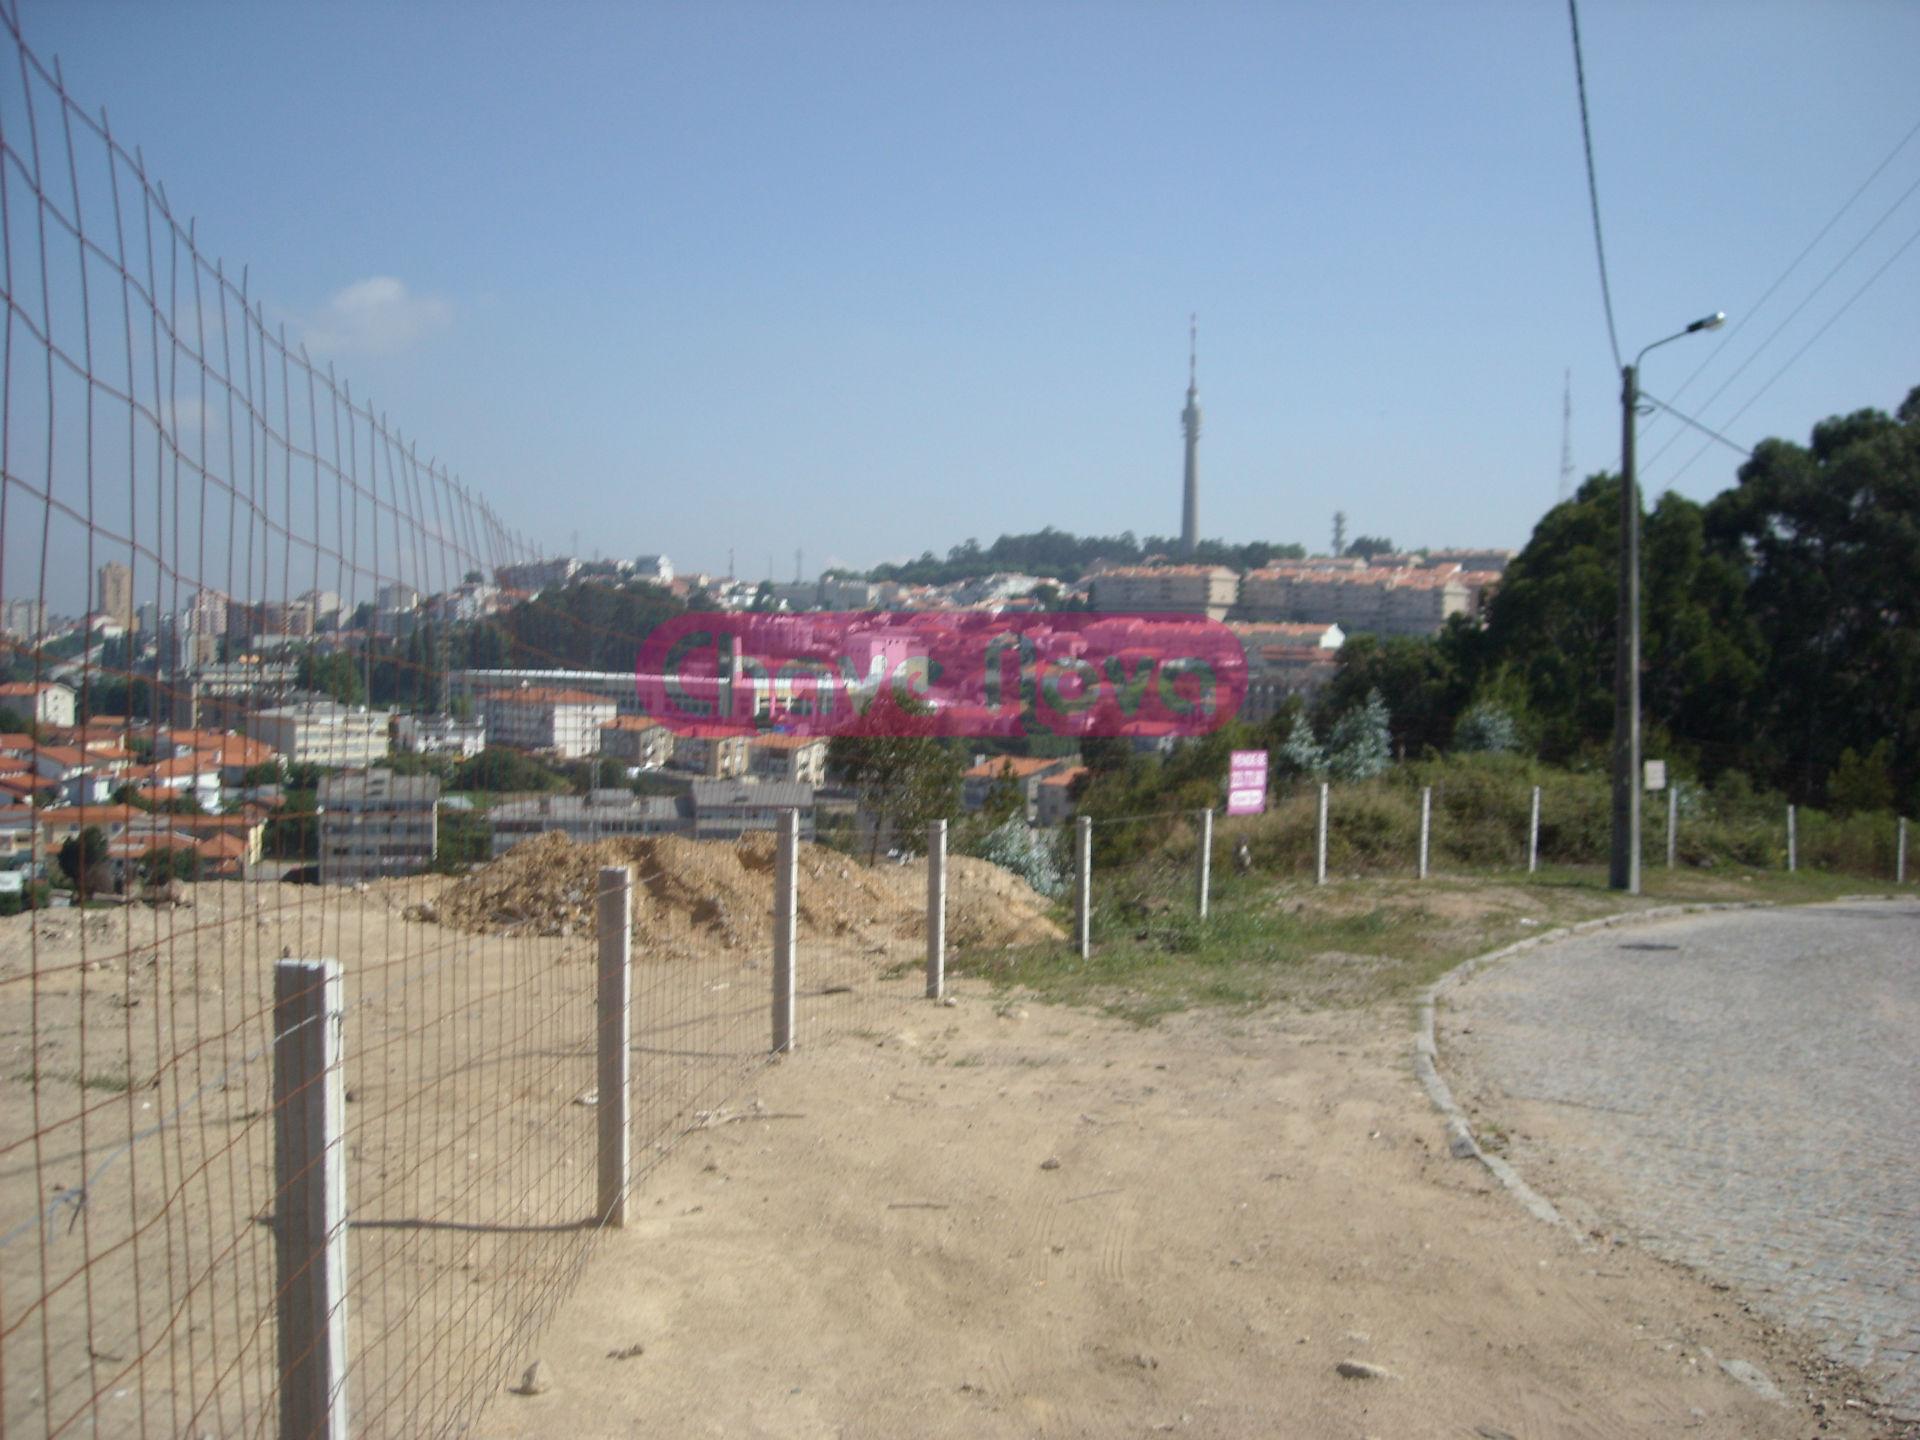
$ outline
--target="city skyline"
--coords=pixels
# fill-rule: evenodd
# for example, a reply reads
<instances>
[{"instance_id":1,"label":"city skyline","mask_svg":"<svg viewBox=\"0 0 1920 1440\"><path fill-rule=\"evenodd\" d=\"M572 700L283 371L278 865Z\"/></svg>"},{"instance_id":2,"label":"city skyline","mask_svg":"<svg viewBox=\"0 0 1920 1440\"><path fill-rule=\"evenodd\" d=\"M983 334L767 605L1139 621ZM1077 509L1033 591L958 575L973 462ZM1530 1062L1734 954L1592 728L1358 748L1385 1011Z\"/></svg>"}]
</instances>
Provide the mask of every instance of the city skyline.
<instances>
[{"instance_id":1,"label":"city skyline","mask_svg":"<svg viewBox=\"0 0 1920 1440\"><path fill-rule=\"evenodd\" d=\"M266 12L29 4L20 17L30 45L61 57L72 93L105 105L215 253L250 267L267 313L378 404L547 553L669 553L689 571L792 550L858 568L1009 531L1176 534L1182 462L1167 420L1180 325L1197 308L1209 323L1208 487L1201 536L1320 544L1332 511L1404 544L1518 546L1557 496L1562 374L1573 370L1573 455L1580 476L1617 463L1618 403L1594 273L1565 15L1489 8L1331 15L1198 7L1169 38L1157 12L1125 7L1076 19L986 6L962 18L827 7L801 21L759 9L534 16L501 8L382 15L392 54L366 56L351 24ZM1918 162L1898 59L1920 35L1920 17L1895 6L1820 12L1764 5L1670 16L1597 11L1585 34L1599 179L1623 343L1631 350L1716 307L1732 314L1726 342L1663 352L1646 388L1713 423L1781 371L1730 436L1800 438L1826 414L1897 404L1916 312L1905 190ZM1643 428L1646 486L1705 497L1730 483L1737 456L1667 443L1674 422L1650 416ZM1760 311L1749 309L1865 180L1864 192ZM265 50L283 57L270 77L229 58ZM1751 75L1775 76L1763 106Z\"/></svg>"}]
</instances>

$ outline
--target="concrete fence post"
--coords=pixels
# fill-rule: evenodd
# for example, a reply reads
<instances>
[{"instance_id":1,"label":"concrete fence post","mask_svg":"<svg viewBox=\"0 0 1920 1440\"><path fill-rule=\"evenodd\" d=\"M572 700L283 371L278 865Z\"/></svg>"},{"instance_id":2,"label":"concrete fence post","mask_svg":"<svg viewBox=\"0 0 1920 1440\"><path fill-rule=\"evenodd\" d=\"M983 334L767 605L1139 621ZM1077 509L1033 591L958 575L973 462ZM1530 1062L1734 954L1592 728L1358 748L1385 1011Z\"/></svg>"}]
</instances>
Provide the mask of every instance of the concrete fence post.
<instances>
[{"instance_id":1,"label":"concrete fence post","mask_svg":"<svg viewBox=\"0 0 1920 1440\"><path fill-rule=\"evenodd\" d=\"M1672 870L1676 868L1677 856L1677 833L1679 781L1670 782L1668 794L1667 830L1666 841L1666 868Z\"/></svg>"},{"instance_id":2,"label":"concrete fence post","mask_svg":"<svg viewBox=\"0 0 1920 1440\"><path fill-rule=\"evenodd\" d=\"M1537 785L1532 788L1528 846L1528 873L1538 873L1541 806L1541 787Z\"/></svg>"},{"instance_id":3,"label":"concrete fence post","mask_svg":"<svg viewBox=\"0 0 1920 1440\"><path fill-rule=\"evenodd\" d=\"M1327 876L1329 785L1323 781L1318 788L1316 827L1316 884L1325 885Z\"/></svg>"},{"instance_id":4,"label":"concrete fence post","mask_svg":"<svg viewBox=\"0 0 1920 1440\"><path fill-rule=\"evenodd\" d=\"M1213 811L1209 808L1200 811L1198 815L1199 827L1196 873L1196 912L1199 920L1206 921L1209 912L1211 851L1213 840Z\"/></svg>"},{"instance_id":5,"label":"concrete fence post","mask_svg":"<svg viewBox=\"0 0 1920 1440\"><path fill-rule=\"evenodd\" d=\"M1907 819L1901 816L1897 822L1896 865L1896 884L1906 884L1907 856Z\"/></svg>"},{"instance_id":6,"label":"concrete fence post","mask_svg":"<svg viewBox=\"0 0 1920 1440\"><path fill-rule=\"evenodd\" d=\"M929 822L927 840L927 910L926 997L937 1000L945 994L947 862L947 819L937 819Z\"/></svg>"},{"instance_id":7,"label":"concrete fence post","mask_svg":"<svg viewBox=\"0 0 1920 1440\"><path fill-rule=\"evenodd\" d=\"M1797 871L1797 821L1796 806L1788 804L1786 814L1787 862L1787 868L1790 873Z\"/></svg>"},{"instance_id":8,"label":"concrete fence post","mask_svg":"<svg viewBox=\"0 0 1920 1440\"><path fill-rule=\"evenodd\" d=\"M342 977L337 961L282 959L274 969L273 1056L276 1283L281 1440L348 1440L346 1265L347 1261Z\"/></svg>"},{"instance_id":9,"label":"concrete fence post","mask_svg":"<svg viewBox=\"0 0 1920 1440\"><path fill-rule=\"evenodd\" d=\"M776 827L777 844L773 906L772 1010L772 1052L791 1052L796 1042L796 961L798 810L789 809L781 811Z\"/></svg>"},{"instance_id":10,"label":"concrete fence post","mask_svg":"<svg viewBox=\"0 0 1920 1440\"><path fill-rule=\"evenodd\" d=\"M598 1152L598 1213L608 1227L623 1228L631 1176L630 1121L631 1089L631 940L632 869L626 865L601 867L596 904L598 951L596 1022Z\"/></svg>"},{"instance_id":11,"label":"concrete fence post","mask_svg":"<svg viewBox=\"0 0 1920 1440\"><path fill-rule=\"evenodd\" d=\"M1092 855L1092 817L1082 816L1076 820L1076 952L1083 959L1090 955L1091 885Z\"/></svg>"},{"instance_id":12,"label":"concrete fence post","mask_svg":"<svg viewBox=\"0 0 1920 1440\"><path fill-rule=\"evenodd\" d=\"M1428 879L1429 869L1432 789L1428 786L1422 788L1419 839L1418 868L1418 878L1422 880Z\"/></svg>"}]
</instances>

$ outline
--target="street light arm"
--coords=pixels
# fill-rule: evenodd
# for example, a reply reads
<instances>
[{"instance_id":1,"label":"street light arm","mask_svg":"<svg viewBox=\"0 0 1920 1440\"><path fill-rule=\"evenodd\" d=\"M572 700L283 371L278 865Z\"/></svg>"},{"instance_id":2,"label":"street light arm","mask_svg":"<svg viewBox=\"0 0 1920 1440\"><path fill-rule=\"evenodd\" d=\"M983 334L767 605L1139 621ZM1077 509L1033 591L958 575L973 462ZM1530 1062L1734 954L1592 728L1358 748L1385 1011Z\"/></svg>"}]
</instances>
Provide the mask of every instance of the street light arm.
<instances>
[{"instance_id":1,"label":"street light arm","mask_svg":"<svg viewBox=\"0 0 1920 1440\"><path fill-rule=\"evenodd\" d=\"M1726 316L1724 312L1715 312L1714 314L1695 321L1682 330L1660 340L1653 342L1642 349L1635 359L1633 369L1638 370L1645 355L1653 349L1692 334L1707 330L1720 328L1725 322Z\"/></svg>"}]
</instances>

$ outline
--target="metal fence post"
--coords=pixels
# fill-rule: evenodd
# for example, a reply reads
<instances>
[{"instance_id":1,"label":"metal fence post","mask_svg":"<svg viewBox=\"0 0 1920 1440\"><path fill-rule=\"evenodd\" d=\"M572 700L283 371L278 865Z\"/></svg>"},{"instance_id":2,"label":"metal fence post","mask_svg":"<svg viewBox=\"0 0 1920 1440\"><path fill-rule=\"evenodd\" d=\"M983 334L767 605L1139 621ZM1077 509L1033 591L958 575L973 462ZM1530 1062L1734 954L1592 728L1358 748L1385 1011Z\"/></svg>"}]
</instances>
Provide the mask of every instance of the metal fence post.
<instances>
[{"instance_id":1,"label":"metal fence post","mask_svg":"<svg viewBox=\"0 0 1920 1440\"><path fill-rule=\"evenodd\" d=\"M1087 816L1079 816L1076 822L1076 952L1082 958L1087 958L1090 954L1091 874L1092 866L1092 818Z\"/></svg>"},{"instance_id":2,"label":"metal fence post","mask_svg":"<svg viewBox=\"0 0 1920 1440\"><path fill-rule=\"evenodd\" d=\"M1431 802L1432 790L1429 786L1422 788L1419 839L1418 878L1424 880L1428 877L1429 868L1431 815Z\"/></svg>"},{"instance_id":3,"label":"metal fence post","mask_svg":"<svg viewBox=\"0 0 1920 1440\"><path fill-rule=\"evenodd\" d=\"M343 1046L343 986L338 961L282 959L275 964L273 1025L276 1284L281 1440L346 1440L348 1433L346 1267L347 1261Z\"/></svg>"},{"instance_id":4,"label":"metal fence post","mask_svg":"<svg viewBox=\"0 0 1920 1440\"><path fill-rule=\"evenodd\" d=\"M1790 873L1797 871L1797 824L1796 807L1789 803L1786 814L1787 840L1787 868Z\"/></svg>"},{"instance_id":5,"label":"metal fence post","mask_svg":"<svg viewBox=\"0 0 1920 1440\"><path fill-rule=\"evenodd\" d=\"M1316 884L1325 884L1327 876L1329 789L1327 782L1321 782L1318 789L1316 828Z\"/></svg>"},{"instance_id":6,"label":"metal fence post","mask_svg":"<svg viewBox=\"0 0 1920 1440\"><path fill-rule=\"evenodd\" d=\"M1538 867L1541 806L1541 787L1537 785L1532 788L1528 849L1528 873L1537 873Z\"/></svg>"},{"instance_id":7,"label":"metal fence post","mask_svg":"<svg viewBox=\"0 0 1920 1440\"><path fill-rule=\"evenodd\" d=\"M1676 779L1669 785L1666 848L1666 867L1670 870L1676 869L1677 851L1677 832L1679 783Z\"/></svg>"},{"instance_id":8,"label":"metal fence post","mask_svg":"<svg viewBox=\"0 0 1920 1440\"><path fill-rule=\"evenodd\" d=\"M1199 920L1206 921L1209 912L1211 851L1213 840L1213 811L1209 808L1199 812L1199 838L1196 873L1196 912Z\"/></svg>"},{"instance_id":9,"label":"metal fence post","mask_svg":"<svg viewBox=\"0 0 1920 1440\"><path fill-rule=\"evenodd\" d=\"M772 1009L772 1050L776 1053L792 1051L795 1041L797 886L798 810L782 810L776 826L777 848L773 905Z\"/></svg>"},{"instance_id":10,"label":"metal fence post","mask_svg":"<svg viewBox=\"0 0 1920 1440\"><path fill-rule=\"evenodd\" d=\"M1905 817L1900 817L1897 822L1896 871L1896 884L1906 884L1907 855L1907 821Z\"/></svg>"},{"instance_id":11,"label":"metal fence post","mask_svg":"<svg viewBox=\"0 0 1920 1440\"><path fill-rule=\"evenodd\" d=\"M596 1022L598 1144L598 1212L608 1227L624 1227L631 1170L630 1136L631 1072L631 929L632 869L627 866L601 867L597 899L598 967Z\"/></svg>"},{"instance_id":12,"label":"metal fence post","mask_svg":"<svg viewBox=\"0 0 1920 1440\"><path fill-rule=\"evenodd\" d=\"M929 821L927 841L927 914L926 997L939 1000L945 993L945 962L948 822L944 819Z\"/></svg>"}]
</instances>

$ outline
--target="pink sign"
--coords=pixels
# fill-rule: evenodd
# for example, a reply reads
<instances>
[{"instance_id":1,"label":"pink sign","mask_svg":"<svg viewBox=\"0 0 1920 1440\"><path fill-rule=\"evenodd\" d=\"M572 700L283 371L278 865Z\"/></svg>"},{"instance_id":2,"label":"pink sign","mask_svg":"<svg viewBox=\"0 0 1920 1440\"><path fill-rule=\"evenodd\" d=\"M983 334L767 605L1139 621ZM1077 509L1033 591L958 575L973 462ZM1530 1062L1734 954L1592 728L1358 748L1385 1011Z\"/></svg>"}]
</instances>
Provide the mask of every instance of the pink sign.
<instances>
[{"instance_id":1,"label":"pink sign","mask_svg":"<svg viewBox=\"0 0 1920 1440\"><path fill-rule=\"evenodd\" d=\"M1231 752L1227 807L1228 815L1246 815L1263 813L1265 809L1268 767L1268 753L1264 750L1236 750Z\"/></svg>"}]
</instances>

